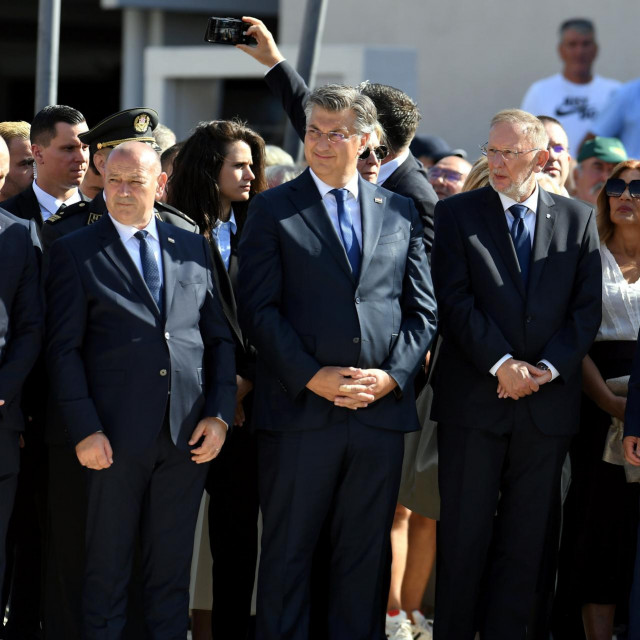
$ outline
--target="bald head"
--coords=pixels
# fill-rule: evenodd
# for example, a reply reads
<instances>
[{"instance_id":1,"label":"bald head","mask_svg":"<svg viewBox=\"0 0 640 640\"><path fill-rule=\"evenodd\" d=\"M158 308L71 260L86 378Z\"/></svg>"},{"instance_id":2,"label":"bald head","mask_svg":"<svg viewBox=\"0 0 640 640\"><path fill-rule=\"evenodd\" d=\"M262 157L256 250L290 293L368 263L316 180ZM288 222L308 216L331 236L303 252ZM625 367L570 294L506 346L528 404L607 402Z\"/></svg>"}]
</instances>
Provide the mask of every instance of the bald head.
<instances>
[{"instance_id":1,"label":"bald head","mask_svg":"<svg viewBox=\"0 0 640 640\"><path fill-rule=\"evenodd\" d=\"M124 224L142 229L147 226L153 215L155 201L161 197L168 176L162 172L159 155L145 143L132 141L117 146L110 154L105 165L105 194L108 210L114 219Z\"/></svg>"},{"instance_id":2,"label":"bald head","mask_svg":"<svg viewBox=\"0 0 640 640\"><path fill-rule=\"evenodd\" d=\"M0 192L4 185L6 177L9 172L10 164L10 159L9 150L6 143L2 137L0 137Z\"/></svg>"}]
</instances>

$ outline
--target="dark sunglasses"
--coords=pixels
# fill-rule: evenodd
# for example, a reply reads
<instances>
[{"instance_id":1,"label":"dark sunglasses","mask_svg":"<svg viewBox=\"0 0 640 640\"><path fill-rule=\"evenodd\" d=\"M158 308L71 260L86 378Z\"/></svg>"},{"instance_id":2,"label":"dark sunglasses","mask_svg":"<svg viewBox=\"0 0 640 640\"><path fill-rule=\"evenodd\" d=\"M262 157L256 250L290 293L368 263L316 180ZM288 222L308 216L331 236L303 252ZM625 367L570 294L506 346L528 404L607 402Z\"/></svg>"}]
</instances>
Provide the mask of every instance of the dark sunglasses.
<instances>
[{"instance_id":1,"label":"dark sunglasses","mask_svg":"<svg viewBox=\"0 0 640 640\"><path fill-rule=\"evenodd\" d=\"M633 198L640 198L640 180L632 180L631 182L627 183L623 180L619 178L613 178L607 180L605 184L605 191L608 197L620 197L628 187L630 196Z\"/></svg>"},{"instance_id":2,"label":"dark sunglasses","mask_svg":"<svg viewBox=\"0 0 640 640\"><path fill-rule=\"evenodd\" d=\"M388 154L388 150L386 146L381 145L372 150L381 162L384 158L386 158ZM359 157L360 160L366 160L370 155L371 151L372 151L371 147L367 147L362 153Z\"/></svg>"}]
</instances>

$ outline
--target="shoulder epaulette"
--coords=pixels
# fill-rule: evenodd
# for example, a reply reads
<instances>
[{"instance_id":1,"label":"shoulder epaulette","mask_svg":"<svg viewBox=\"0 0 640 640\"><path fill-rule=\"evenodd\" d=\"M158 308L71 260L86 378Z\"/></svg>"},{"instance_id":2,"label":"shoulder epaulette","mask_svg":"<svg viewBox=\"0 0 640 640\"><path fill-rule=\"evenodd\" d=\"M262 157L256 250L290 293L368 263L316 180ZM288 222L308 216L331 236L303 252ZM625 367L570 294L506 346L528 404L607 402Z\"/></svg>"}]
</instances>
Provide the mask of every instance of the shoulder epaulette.
<instances>
[{"instance_id":1,"label":"shoulder epaulette","mask_svg":"<svg viewBox=\"0 0 640 640\"><path fill-rule=\"evenodd\" d=\"M156 207L160 210L164 210L180 217L189 223L197 226L196 222L184 213L172 206L165 203L156 203Z\"/></svg>"}]
</instances>

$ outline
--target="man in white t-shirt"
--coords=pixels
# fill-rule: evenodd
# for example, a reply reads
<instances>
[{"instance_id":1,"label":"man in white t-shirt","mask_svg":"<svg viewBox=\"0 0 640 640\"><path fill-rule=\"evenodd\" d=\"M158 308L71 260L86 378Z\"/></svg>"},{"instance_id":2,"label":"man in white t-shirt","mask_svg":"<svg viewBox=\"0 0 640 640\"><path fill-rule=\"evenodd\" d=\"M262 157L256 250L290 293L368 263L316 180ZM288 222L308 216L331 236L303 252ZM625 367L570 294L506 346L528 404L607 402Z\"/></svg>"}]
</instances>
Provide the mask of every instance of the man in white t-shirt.
<instances>
[{"instance_id":1,"label":"man in white t-shirt","mask_svg":"<svg viewBox=\"0 0 640 640\"><path fill-rule=\"evenodd\" d=\"M558 53L564 64L562 72L533 83L525 94L521 108L531 113L552 116L560 122L567 133L570 145L570 152L575 158L578 154L578 147L591 128L596 117L607 102L613 91L622 84L617 80L601 77L592 73L593 64L598 52L593 23L585 19L571 19L562 23L559 30L560 38Z\"/></svg>"}]
</instances>

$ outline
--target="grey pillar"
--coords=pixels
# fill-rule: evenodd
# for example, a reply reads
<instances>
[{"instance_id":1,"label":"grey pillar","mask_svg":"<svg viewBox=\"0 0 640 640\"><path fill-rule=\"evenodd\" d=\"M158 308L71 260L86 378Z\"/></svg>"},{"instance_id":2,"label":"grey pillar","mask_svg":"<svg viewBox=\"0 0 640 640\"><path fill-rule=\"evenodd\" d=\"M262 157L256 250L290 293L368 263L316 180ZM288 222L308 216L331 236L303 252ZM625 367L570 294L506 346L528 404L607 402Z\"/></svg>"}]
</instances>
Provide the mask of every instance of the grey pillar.
<instances>
[{"instance_id":1,"label":"grey pillar","mask_svg":"<svg viewBox=\"0 0 640 640\"><path fill-rule=\"evenodd\" d=\"M328 2L324 0L307 0L306 8L297 63L297 70L310 88L314 86L319 50L324 27ZM299 159L301 154L301 143L292 126L288 125L285 135L284 147L295 159Z\"/></svg>"},{"instance_id":2,"label":"grey pillar","mask_svg":"<svg viewBox=\"0 0 640 640\"><path fill-rule=\"evenodd\" d=\"M46 106L57 102L58 71L59 57L59 43L61 0L40 0L39 4L36 82L34 113L36 113Z\"/></svg>"},{"instance_id":3,"label":"grey pillar","mask_svg":"<svg viewBox=\"0 0 640 640\"><path fill-rule=\"evenodd\" d=\"M143 94L144 54L146 39L145 11L137 9L127 8L123 10L122 51L121 92L120 105L122 109L134 108L142 106Z\"/></svg>"}]
</instances>

